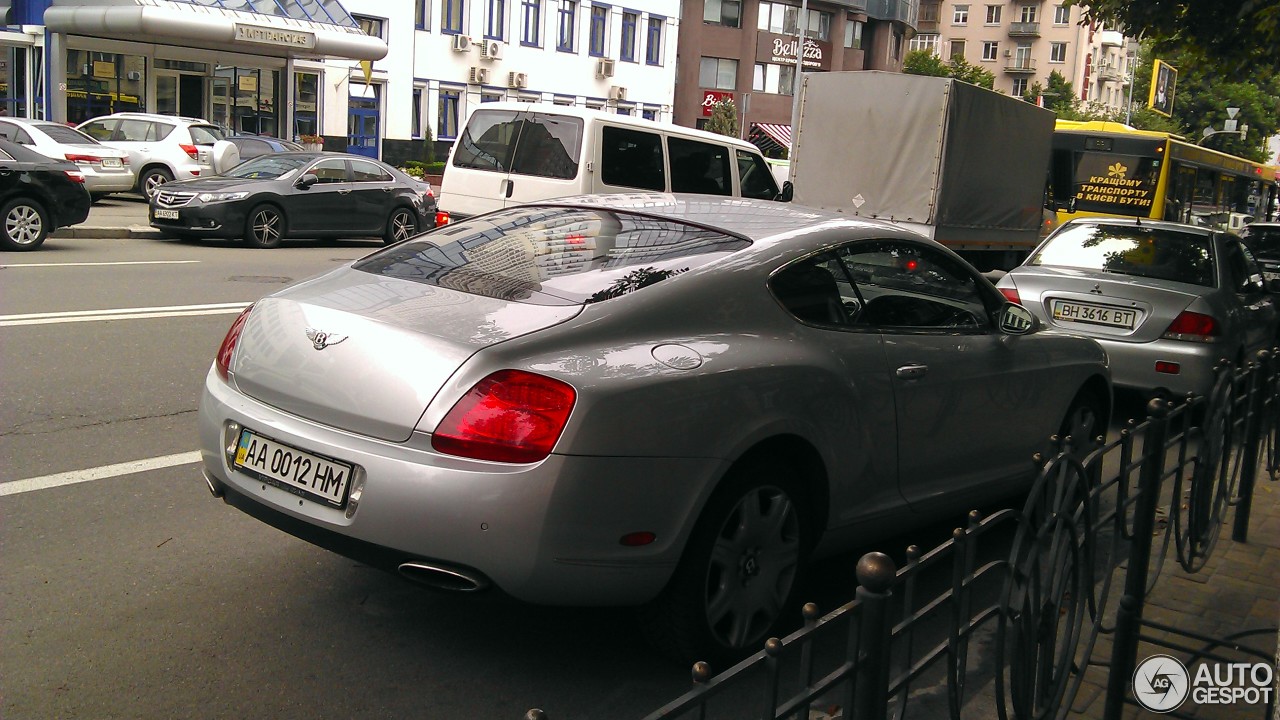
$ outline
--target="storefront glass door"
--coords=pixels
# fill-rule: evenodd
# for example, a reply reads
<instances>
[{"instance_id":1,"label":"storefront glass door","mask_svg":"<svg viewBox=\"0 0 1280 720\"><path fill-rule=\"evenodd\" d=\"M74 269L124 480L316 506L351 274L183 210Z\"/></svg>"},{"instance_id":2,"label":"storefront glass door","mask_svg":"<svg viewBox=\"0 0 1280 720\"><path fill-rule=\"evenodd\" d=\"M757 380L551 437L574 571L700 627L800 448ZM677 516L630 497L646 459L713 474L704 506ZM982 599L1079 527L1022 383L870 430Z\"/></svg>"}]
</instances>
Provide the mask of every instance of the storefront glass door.
<instances>
[{"instance_id":1,"label":"storefront glass door","mask_svg":"<svg viewBox=\"0 0 1280 720\"><path fill-rule=\"evenodd\" d=\"M205 117L205 78L201 75L157 70L156 75L156 113L201 118Z\"/></svg>"},{"instance_id":2,"label":"storefront glass door","mask_svg":"<svg viewBox=\"0 0 1280 720\"><path fill-rule=\"evenodd\" d=\"M373 158L378 158L379 120L379 86L351 82L350 89L348 123L348 144L347 151Z\"/></svg>"}]
</instances>

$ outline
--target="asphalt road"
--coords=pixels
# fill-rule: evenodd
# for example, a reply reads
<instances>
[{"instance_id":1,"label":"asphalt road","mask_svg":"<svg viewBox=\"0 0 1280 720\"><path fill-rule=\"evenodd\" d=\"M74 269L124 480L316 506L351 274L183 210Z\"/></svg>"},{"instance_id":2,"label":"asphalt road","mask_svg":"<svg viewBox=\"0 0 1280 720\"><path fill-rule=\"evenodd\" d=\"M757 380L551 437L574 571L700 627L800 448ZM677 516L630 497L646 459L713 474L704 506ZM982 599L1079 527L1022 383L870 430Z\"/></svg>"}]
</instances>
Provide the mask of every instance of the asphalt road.
<instances>
[{"instance_id":1,"label":"asphalt road","mask_svg":"<svg viewBox=\"0 0 1280 720\"><path fill-rule=\"evenodd\" d=\"M287 536L211 499L196 468L194 419L201 383L227 327L244 303L378 248L377 242L300 243L267 252L223 244L141 240L58 239L37 253L0 253L0 671L0 716L7 718L519 718L531 707L545 708L554 720L641 717L688 688L689 669L674 665L645 645L628 610L527 607L495 595L457 597L427 591ZM829 610L852 596L854 556L821 564L804 597ZM928 548L947 538L947 526L885 541L884 550L899 550L912 541ZM136 461L149 463L124 469L109 466Z\"/></svg>"}]
</instances>

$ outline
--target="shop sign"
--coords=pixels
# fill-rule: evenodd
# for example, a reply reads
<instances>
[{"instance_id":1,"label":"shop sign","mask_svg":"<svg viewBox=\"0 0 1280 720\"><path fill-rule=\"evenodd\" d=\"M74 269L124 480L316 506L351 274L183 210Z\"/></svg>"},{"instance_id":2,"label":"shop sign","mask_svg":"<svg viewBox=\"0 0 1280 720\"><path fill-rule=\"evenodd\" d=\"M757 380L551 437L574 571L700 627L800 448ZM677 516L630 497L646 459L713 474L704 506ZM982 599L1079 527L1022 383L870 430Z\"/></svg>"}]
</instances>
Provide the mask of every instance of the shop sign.
<instances>
[{"instance_id":1,"label":"shop sign","mask_svg":"<svg viewBox=\"0 0 1280 720\"><path fill-rule=\"evenodd\" d=\"M243 75L238 77L238 90L245 92L256 92L258 88L257 78L251 75Z\"/></svg>"},{"instance_id":2,"label":"shop sign","mask_svg":"<svg viewBox=\"0 0 1280 720\"><path fill-rule=\"evenodd\" d=\"M314 49L316 44L315 33L235 23L235 41L294 48Z\"/></svg>"},{"instance_id":3,"label":"shop sign","mask_svg":"<svg viewBox=\"0 0 1280 720\"><path fill-rule=\"evenodd\" d=\"M783 65L794 65L796 61L796 51L799 44L798 38L766 33L758 33L756 61L765 63ZM809 70L831 70L831 43L806 38L802 62L802 68Z\"/></svg>"},{"instance_id":4,"label":"shop sign","mask_svg":"<svg viewBox=\"0 0 1280 720\"><path fill-rule=\"evenodd\" d=\"M103 78L116 78L115 65L113 62L99 61L94 61L92 65L92 72L94 77Z\"/></svg>"},{"instance_id":5,"label":"shop sign","mask_svg":"<svg viewBox=\"0 0 1280 720\"><path fill-rule=\"evenodd\" d=\"M702 115L706 117L711 115L714 106L718 103L724 101L734 101L734 94L729 92L709 91L704 91L704 98L702 102Z\"/></svg>"}]
</instances>

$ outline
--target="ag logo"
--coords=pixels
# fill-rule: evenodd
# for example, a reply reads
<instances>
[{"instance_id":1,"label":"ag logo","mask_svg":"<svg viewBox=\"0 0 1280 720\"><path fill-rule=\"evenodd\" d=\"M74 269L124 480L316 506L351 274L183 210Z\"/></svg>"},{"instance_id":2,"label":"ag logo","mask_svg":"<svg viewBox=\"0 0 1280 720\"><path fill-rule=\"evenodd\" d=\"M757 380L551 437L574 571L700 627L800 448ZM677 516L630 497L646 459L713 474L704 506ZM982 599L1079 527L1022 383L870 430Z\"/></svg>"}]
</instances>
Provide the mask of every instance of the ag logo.
<instances>
[{"instance_id":1,"label":"ag logo","mask_svg":"<svg viewBox=\"0 0 1280 720\"><path fill-rule=\"evenodd\" d=\"M1166 713L1178 708L1186 699L1190 690L1189 674L1184 665L1178 660L1170 656L1161 654L1152 656L1138 664L1133 677L1133 690L1135 699L1143 708L1156 713Z\"/></svg>"}]
</instances>

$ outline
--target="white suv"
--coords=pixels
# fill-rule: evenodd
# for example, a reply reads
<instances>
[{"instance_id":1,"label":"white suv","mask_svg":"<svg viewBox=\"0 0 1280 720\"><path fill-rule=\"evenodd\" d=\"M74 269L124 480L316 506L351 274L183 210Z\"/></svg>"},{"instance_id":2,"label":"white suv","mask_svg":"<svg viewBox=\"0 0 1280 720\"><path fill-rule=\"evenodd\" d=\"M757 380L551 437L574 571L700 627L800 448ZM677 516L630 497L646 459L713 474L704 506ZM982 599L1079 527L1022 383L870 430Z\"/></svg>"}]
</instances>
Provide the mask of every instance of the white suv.
<instances>
[{"instance_id":1,"label":"white suv","mask_svg":"<svg viewBox=\"0 0 1280 720\"><path fill-rule=\"evenodd\" d=\"M137 191L149 197L158 186L171 181L211 175L230 169L239 163L238 152L233 144L225 140L222 129L202 119L143 113L121 112L84 121L78 128L106 145L128 152L130 165L137 171Z\"/></svg>"}]
</instances>

